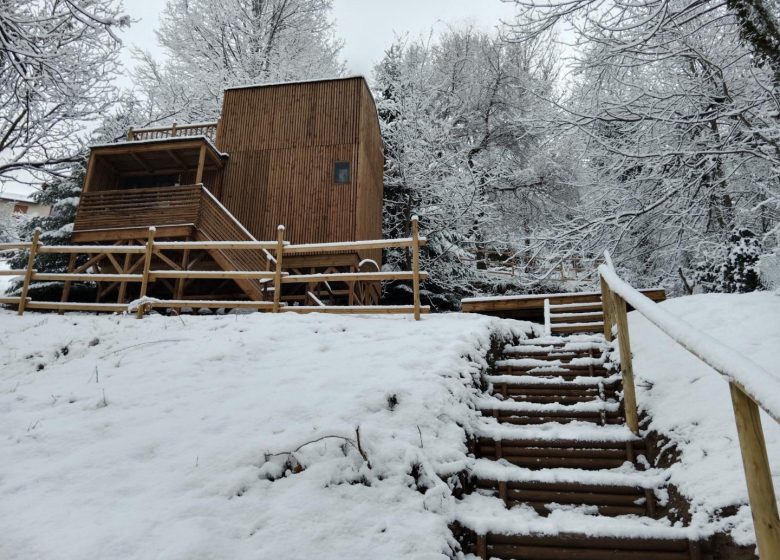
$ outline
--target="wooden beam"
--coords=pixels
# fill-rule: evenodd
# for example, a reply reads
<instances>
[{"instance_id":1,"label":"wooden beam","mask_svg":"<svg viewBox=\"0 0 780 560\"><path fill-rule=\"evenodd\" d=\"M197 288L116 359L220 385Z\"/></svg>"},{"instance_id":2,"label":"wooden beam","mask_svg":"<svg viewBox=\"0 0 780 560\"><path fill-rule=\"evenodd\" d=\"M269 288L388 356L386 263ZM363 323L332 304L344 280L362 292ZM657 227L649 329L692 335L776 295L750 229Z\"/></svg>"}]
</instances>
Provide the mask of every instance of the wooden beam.
<instances>
[{"instance_id":1,"label":"wooden beam","mask_svg":"<svg viewBox=\"0 0 780 560\"><path fill-rule=\"evenodd\" d=\"M631 349L627 315L626 302L616 294L612 292L612 310L617 326L620 355L620 365L623 382L624 404L627 425L633 433L638 434L639 430L637 403L633 371Z\"/></svg>"},{"instance_id":2,"label":"wooden beam","mask_svg":"<svg viewBox=\"0 0 780 560\"><path fill-rule=\"evenodd\" d=\"M35 228L29 250L27 267L25 271L17 313L22 316L28 303L27 297L30 283L33 275L36 257L40 243L41 228Z\"/></svg>"},{"instance_id":3,"label":"wooden beam","mask_svg":"<svg viewBox=\"0 0 780 560\"><path fill-rule=\"evenodd\" d=\"M96 157L94 153L92 153L89 158L87 169L82 187L82 193L85 193L89 191L89 188L96 164Z\"/></svg>"},{"instance_id":4,"label":"wooden beam","mask_svg":"<svg viewBox=\"0 0 780 560\"><path fill-rule=\"evenodd\" d=\"M150 174L155 174L154 170L143 160L137 152L130 152L129 156L130 155L134 161L135 161L142 167L143 167L146 172Z\"/></svg>"},{"instance_id":5,"label":"wooden beam","mask_svg":"<svg viewBox=\"0 0 780 560\"><path fill-rule=\"evenodd\" d=\"M150 226L147 239L141 287L139 295L139 299L145 298L147 292L149 280L149 272L153 254L154 246L155 228ZM138 305L137 318L142 318L144 314L144 305Z\"/></svg>"},{"instance_id":6,"label":"wooden beam","mask_svg":"<svg viewBox=\"0 0 780 560\"><path fill-rule=\"evenodd\" d=\"M196 173L195 184L202 184L203 174L205 162L206 154L206 147L205 143L200 146L197 168Z\"/></svg>"},{"instance_id":7,"label":"wooden beam","mask_svg":"<svg viewBox=\"0 0 780 560\"><path fill-rule=\"evenodd\" d=\"M66 281L63 286L63 288L60 301L63 303L67 302L71 286L71 281ZM71 253L69 259L67 270L68 273L72 273L76 263L77 255L76 253ZM59 310L58 314L63 314L64 310Z\"/></svg>"},{"instance_id":8,"label":"wooden beam","mask_svg":"<svg viewBox=\"0 0 780 560\"><path fill-rule=\"evenodd\" d=\"M282 224L277 227L277 245L275 253L275 257L276 263L274 279L274 287L273 312L277 313L280 309L282 282L282 266L285 247L284 238L285 228Z\"/></svg>"},{"instance_id":9,"label":"wooden beam","mask_svg":"<svg viewBox=\"0 0 780 560\"><path fill-rule=\"evenodd\" d=\"M780 559L780 520L768 458L758 405L735 384L731 382L730 389L748 490L749 501L754 524L760 559Z\"/></svg>"},{"instance_id":10,"label":"wooden beam","mask_svg":"<svg viewBox=\"0 0 780 560\"><path fill-rule=\"evenodd\" d=\"M420 271L420 250L418 217L413 215L411 225L412 240L412 245L411 249L412 253L413 290L414 320L420 320L420 282L421 278Z\"/></svg>"}]
</instances>

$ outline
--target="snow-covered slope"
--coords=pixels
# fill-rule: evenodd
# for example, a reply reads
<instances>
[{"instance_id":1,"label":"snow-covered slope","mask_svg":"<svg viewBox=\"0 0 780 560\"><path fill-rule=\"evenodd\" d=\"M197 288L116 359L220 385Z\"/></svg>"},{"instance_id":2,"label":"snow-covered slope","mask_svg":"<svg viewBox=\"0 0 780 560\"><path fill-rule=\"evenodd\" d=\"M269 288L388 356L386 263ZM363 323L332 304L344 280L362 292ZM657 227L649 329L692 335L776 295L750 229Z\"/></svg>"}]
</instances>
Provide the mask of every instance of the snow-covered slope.
<instances>
[{"instance_id":1,"label":"snow-covered slope","mask_svg":"<svg viewBox=\"0 0 780 560\"><path fill-rule=\"evenodd\" d=\"M451 499L445 481L448 474L462 469L466 463L465 431L473 431L477 416L470 379L482 366L492 331L523 336L529 325L470 315L431 316L418 323L405 318L245 315L172 318L26 314L23 318L5 310L0 313L0 458L0 558L86 559L397 558L439 558L448 548Z\"/></svg>"},{"instance_id":2,"label":"snow-covered slope","mask_svg":"<svg viewBox=\"0 0 780 560\"><path fill-rule=\"evenodd\" d=\"M670 481L692 502L693 524L710 525L722 509L734 505L740 505L737 515L726 518L714 527L730 532L738 543L748 545L755 542L747 499L747 494L728 384L723 378L672 341L637 313L629 314L639 404L652 418L648 428L664 434L681 453L680 461L669 469ZM710 294L672 299L661 304L670 312L741 352L780 378L780 297L768 291L742 295ZM780 426L764 414L763 422L776 491L780 489Z\"/></svg>"}]
</instances>

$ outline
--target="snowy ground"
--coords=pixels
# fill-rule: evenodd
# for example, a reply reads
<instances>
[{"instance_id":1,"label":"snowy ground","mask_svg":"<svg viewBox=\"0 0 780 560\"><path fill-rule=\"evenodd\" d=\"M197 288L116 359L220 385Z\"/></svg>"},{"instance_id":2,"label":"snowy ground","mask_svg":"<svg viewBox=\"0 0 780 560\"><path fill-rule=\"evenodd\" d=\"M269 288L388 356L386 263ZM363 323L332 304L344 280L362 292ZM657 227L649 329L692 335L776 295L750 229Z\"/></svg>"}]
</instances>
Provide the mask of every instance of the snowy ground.
<instances>
[{"instance_id":1,"label":"snowy ground","mask_svg":"<svg viewBox=\"0 0 780 560\"><path fill-rule=\"evenodd\" d=\"M728 384L719 375L674 343L637 313L632 311L629 315L639 403L652 417L649 428L665 434L681 453L680 462L669 469L670 482L678 487L693 505L694 524L730 532L738 543L747 545L755 542L749 510L746 506L747 494ZM660 305L699 329L741 351L780 378L780 297L770 291L740 295L711 294L672 299ZM776 491L780 491L780 426L765 415L763 422ZM741 505L737 514L713 525L712 521L721 509L734 505Z\"/></svg>"},{"instance_id":2,"label":"snowy ground","mask_svg":"<svg viewBox=\"0 0 780 560\"><path fill-rule=\"evenodd\" d=\"M0 458L0 559L111 559L374 558L441 558L448 549L452 501L445 480L466 465L465 431L472 431L477 421L470 379L482 366L491 331L522 336L527 324L470 315L428 316L418 324L406 318L245 315L173 318L27 314L20 318L10 311L0 311Z\"/></svg>"},{"instance_id":3,"label":"snowy ground","mask_svg":"<svg viewBox=\"0 0 780 560\"><path fill-rule=\"evenodd\" d=\"M4 295L7 289L9 284L14 277L5 275L0 275L0 297ZM11 270L10 264L6 261L0 258L0 270Z\"/></svg>"}]
</instances>

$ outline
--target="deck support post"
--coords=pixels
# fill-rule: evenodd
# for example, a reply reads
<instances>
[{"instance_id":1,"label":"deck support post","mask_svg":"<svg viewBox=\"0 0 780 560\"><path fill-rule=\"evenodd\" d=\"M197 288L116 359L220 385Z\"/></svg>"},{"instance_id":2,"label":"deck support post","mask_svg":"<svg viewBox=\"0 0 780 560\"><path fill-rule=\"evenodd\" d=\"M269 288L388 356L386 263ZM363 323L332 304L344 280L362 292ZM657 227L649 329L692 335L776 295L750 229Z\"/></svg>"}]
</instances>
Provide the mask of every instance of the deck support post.
<instances>
[{"instance_id":1,"label":"deck support post","mask_svg":"<svg viewBox=\"0 0 780 560\"><path fill-rule=\"evenodd\" d=\"M65 281L63 285L60 302L65 304L69 298L69 294L71 286L71 281ZM77 257L77 253L72 253L69 258L67 269L67 273L72 273L75 267ZM64 315L64 310L62 307L58 312L59 315Z\"/></svg>"},{"instance_id":2,"label":"deck support post","mask_svg":"<svg viewBox=\"0 0 780 560\"><path fill-rule=\"evenodd\" d=\"M730 382L731 394L748 491L749 500L753 519L759 556L762 560L780 558L780 521L767 452L758 405L735 384Z\"/></svg>"},{"instance_id":3,"label":"deck support post","mask_svg":"<svg viewBox=\"0 0 780 560\"><path fill-rule=\"evenodd\" d=\"M183 296L185 284L186 279L182 277L176 280L174 299L181 300ZM184 249L182 252L181 265L180 263L181 271L186 272L188 268L189 264L189 257L190 249Z\"/></svg>"},{"instance_id":4,"label":"deck support post","mask_svg":"<svg viewBox=\"0 0 780 560\"><path fill-rule=\"evenodd\" d=\"M202 184L203 175L205 164L206 150L206 146L204 143L200 148L197 168L195 182L197 184Z\"/></svg>"},{"instance_id":5,"label":"deck support post","mask_svg":"<svg viewBox=\"0 0 780 560\"><path fill-rule=\"evenodd\" d=\"M142 280L139 295L139 299L145 298L147 293L150 267L154 249L154 240L156 229L155 227L150 227L147 239ZM144 316L145 306L142 302L138 307L136 316L139 320Z\"/></svg>"},{"instance_id":6,"label":"deck support post","mask_svg":"<svg viewBox=\"0 0 780 560\"><path fill-rule=\"evenodd\" d=\"M420 296L420 254L419 231L419 219L416 215L412 217L411 224L412 246L412 261L413 283L413 293L414 319L419 322L421 313Z\"/></svg>"},{"instance_id":7,"label":"deck support post","mask_svg":"<svg viewBox=\"0 0 780 560\"><path fill-rule=\"evenodd\" d=\"M614 314L614 318L617 324L617 336L620 352L620 360L623 383L624 403L626 422L630 430L635 434L639 434L639 428L637 404L632 361L626 303L619 295L612 293L611 298L611 310Z\"/></svg>"},{"instance_id":8,"label":"deck support post","mask_svg":"<svg viewBox=\"0 0 780 560\"><path fill-rule=\"evenodd\" d=\"M34 231L32 240L30 246L27 266L23 280L18 308L18 315L23 315L26 306L29 287L34 270L35 262L37 253L40 246L40 241L41 229L37 227Z\"/></svg>"},{"instance_id":9,"label":"deck support post","mask_svg":"<svg viewBox=\"0 0 780 560\"><path fill-rule=\"evenodd\" d=\"M117 303L124 303L125 298L126 294L127 282L121 282L119 286L117 298ZM128 273L132 262L132 255L129 253L127 253L124 258L123 262L123 266L121 270L122 273ZM127 244L128 246L132 245L132 239Z\"/></svg>"},{"instance_id":10,"label":"deck support post","mask_svg":"<svg viewBox=\"0 0 780 560\"><path fill-rule=\"evenodd\" d=\"M281 283L283 259L285 226L279 225L277 228L277 245L275 251L275 257L276 263L274 279L274 295L272 311L275 313L279 312L281 304Z\"/></svg>"}]
</instances>

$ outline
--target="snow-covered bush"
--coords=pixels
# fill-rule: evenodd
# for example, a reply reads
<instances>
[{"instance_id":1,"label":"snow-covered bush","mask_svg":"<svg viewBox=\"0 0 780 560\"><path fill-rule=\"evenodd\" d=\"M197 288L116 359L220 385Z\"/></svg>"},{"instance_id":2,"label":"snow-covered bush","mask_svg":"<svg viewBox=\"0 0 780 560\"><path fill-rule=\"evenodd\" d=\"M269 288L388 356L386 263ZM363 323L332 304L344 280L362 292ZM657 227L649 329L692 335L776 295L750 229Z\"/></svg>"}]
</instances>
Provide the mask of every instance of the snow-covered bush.
<instances>
[{"instance_id":1,"label":"snow-covered bush","mask_svg":"<svg viewBox=\"0 0 780 560\"><path fill-rule=\"evenodd\" d=\"M761 254L761 245L759 240L752 231L745 229L735 229L730 235L726 253L726 259L721 268L722 284L722 291L729 293L743 293L755 291L759 286L758 262Z\"/></svg>"},{"instance_id":2,"label":"snow-covered bush","mask_svg":"<svg viewBox=\"0 0 780 560\"><path fill-rule=\"evenodd\" d=\"M21 240L27 241L31 239L36 228L42 228L40 240L45 245L62 245L69 244L85 171L84 163L72 165L70 175L56 180L46 185L32 196L37 203L51 206L50 215L43 217L32 217L20 225L18 234ZM65 254L46 254L37 255L35 268L41 272L67 272L69 256ZM45 283L32 283L30 287L30 296L34 298L51 299L59 294L62 284L58 282L47 282ZM16 251L9 261L13 269L22 269L27 267L28 251ZM9 284L9 293L19 292L19 281L14 281ZM79 286L74 286L74 297L84 288ZM87 258L82 256L77 261L78 265Z\"/></svg>"}]
</instances>

